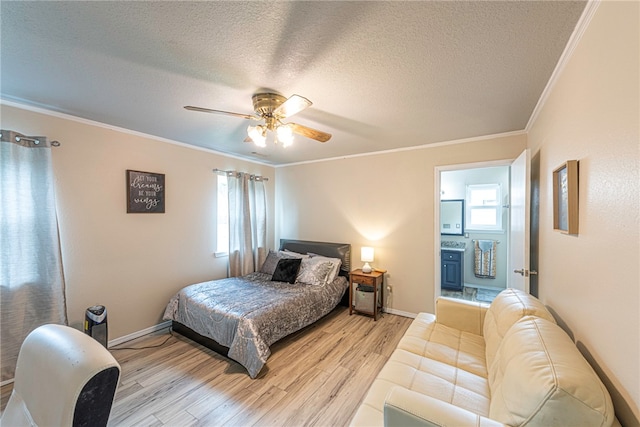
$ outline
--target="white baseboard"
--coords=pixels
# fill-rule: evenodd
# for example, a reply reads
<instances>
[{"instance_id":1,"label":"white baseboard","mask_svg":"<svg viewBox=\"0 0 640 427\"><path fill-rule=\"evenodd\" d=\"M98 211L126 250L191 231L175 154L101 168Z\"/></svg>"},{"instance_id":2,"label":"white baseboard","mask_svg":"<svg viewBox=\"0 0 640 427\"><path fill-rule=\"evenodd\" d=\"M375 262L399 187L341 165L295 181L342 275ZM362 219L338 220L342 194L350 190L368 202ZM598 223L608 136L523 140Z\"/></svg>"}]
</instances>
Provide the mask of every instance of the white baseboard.
<instances>
[{"instance_id":1,"label":"white baseboard","mask_svg":"<svg viewBox=\"0 0 640 427\"><path fill-rule=\"evenodd\" d=\"M417 314L404 311L398 310L392 308L384 307L383 310L386 313L397 315L410 318L416 318Z\"/></svg>"},{"instance_id":2,"label":"white baseboard","mask_svg":"<svg viewBox=\"0 0 640 427\"><path fill-rule=\"evenodd\" d=\"M108 343L109 348L132 340L152 333L170 327L172 322L169 320L142 330L127 335L110 341Z\"/></svg>"},{"instance_id":3,"label":"white baseboard","mask_svg":"<svg viewBox=\"0 0 640 427\"><path fill-rule=\"evenodd\" d=\"M132 340L152 333L160 330L168 328L171 326L172 322L169 320L134 333L112 340L107 343L109 348ZM14 378L0 382L0 387L14 382Z\"/></svg>"}]
</instances>

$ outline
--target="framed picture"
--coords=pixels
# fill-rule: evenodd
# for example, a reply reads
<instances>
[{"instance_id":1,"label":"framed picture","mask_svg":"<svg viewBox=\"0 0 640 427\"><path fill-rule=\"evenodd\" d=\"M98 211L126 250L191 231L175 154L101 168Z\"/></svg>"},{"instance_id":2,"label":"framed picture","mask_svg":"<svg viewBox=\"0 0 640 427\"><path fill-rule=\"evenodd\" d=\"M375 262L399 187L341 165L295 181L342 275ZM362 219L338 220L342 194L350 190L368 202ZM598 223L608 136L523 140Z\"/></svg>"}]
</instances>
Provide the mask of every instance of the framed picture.
<instances>
[{"instance_id":1,"label":"framed picture","mask_svg":"<svg viewBox=\"0 0 640 427\"><path fill-rule=\"evenodd\" d=\"M554 230L567 234L578 235L578 206L578 161L574 160L569 160L553 171L553 222Z\"/></svg>"},{"instance_id":2,"label":"framed picture","mask_svg":"<svg viewBox=\"0 0 640 427\"><path fill-rule=\"evenodd\" d=\"M165 213L165 175L161 174L130 170L126 170L127 194L127 213Z\"/></svg>"}]
</instances>

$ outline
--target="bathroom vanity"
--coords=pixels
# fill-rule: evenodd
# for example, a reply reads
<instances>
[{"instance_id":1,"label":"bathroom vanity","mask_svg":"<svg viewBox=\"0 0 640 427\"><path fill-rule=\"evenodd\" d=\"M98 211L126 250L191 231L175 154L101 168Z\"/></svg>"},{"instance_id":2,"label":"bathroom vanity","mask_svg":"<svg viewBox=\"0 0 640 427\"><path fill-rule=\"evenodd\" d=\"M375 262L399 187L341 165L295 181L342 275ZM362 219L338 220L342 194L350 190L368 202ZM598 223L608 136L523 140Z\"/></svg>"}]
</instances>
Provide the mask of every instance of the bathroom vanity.
<instances>
[{"instance_id":1,"label":"bathroom vanity","mask_svg":"<svg viewBox=\"0 0 640 427\"><path fill-rule=\"evenodd\" d=\"M463 291L464 280L463 276L464 268L464 253L465 249L455 248L441 248L441 288L446 290L459 291Z\"/></svg>"}]
</instances>

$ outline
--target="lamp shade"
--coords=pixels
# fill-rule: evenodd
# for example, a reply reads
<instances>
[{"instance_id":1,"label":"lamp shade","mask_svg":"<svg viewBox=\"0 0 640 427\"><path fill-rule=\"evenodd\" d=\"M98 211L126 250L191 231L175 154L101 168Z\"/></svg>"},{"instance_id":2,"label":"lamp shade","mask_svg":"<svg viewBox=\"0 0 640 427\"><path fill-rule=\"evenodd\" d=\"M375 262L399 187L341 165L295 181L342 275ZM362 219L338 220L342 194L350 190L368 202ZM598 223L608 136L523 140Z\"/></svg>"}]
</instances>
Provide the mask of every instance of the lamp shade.
<instances>
[{"instance_id":1,"label":"lamp shade","mask_svg":"<svg viewBox=\"0 0 640 427\"><path fill-rule=\"evenodd\" d=\"M372 247L362 247L361 250L361 261L366 262L373 262L374 260L374 248Z\"/></svg>"},{"instance_id":2,"label":"lamp shade","mask_svg":"<svg viewBox=\"0 0 640 427\"><path fill-rule=\"evenodd\" d=\"M371 266L367 263L372 262L373 262L374 258L374 248L372 247L362 247L361 250L361 261L366 263L365 264L362 268L363 273L370 273L372 270Z\"/></svg>"},{"instance_id":3,"label":"lamp shade","mask_svg":"<svg viewBox=\"0 0 640 427\"><path fill-rule=\"evenodd\" d=\"M264 130L264 128L260 125L256 126L248 126L247 131L248 135L251 139L257 146L264 147L266 146L266 136Z\"/></svg>"},{"instance_id":4,"label":"lamp shade","mask_svg":"<svg viewBox=\"0 0 640 427\"><path fill-rule=\"evenodd\" d=\"M284 147L288 147L292 144L294 136L293 135L293 131L290 125L286 124L285 125L281 125L277 127L276 132L277 136L277 140L282 143Z\"/></svg>"}]
</instances>

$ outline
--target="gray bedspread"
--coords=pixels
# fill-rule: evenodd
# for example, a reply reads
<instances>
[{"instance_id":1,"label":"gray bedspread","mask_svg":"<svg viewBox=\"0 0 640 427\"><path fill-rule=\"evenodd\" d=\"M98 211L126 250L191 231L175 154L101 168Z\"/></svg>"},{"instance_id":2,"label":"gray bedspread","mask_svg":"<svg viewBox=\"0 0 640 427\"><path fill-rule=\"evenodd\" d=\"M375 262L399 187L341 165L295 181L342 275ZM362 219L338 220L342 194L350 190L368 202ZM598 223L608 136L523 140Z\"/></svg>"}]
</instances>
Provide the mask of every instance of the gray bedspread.
<instances>
[{"instance_id":1,"label":"gray bedspread","mask_svg":"<svg viewBox=\"0 0 640 427\"><path fill-rule=\"evenodd\" d=\"M319 286L298 283L272 282L269 275L257 272L240 278L229 278L195 284L182 289L170 300L163 316L164 320L174 320L188 327L201 335L206 336L229 348L228 356L244 366L252 378L256 377L271 354L269 346L284 337L318 320L336 307L348 286L347 279L339 276L330 284Z\"/></svg>"}]
</instances>

